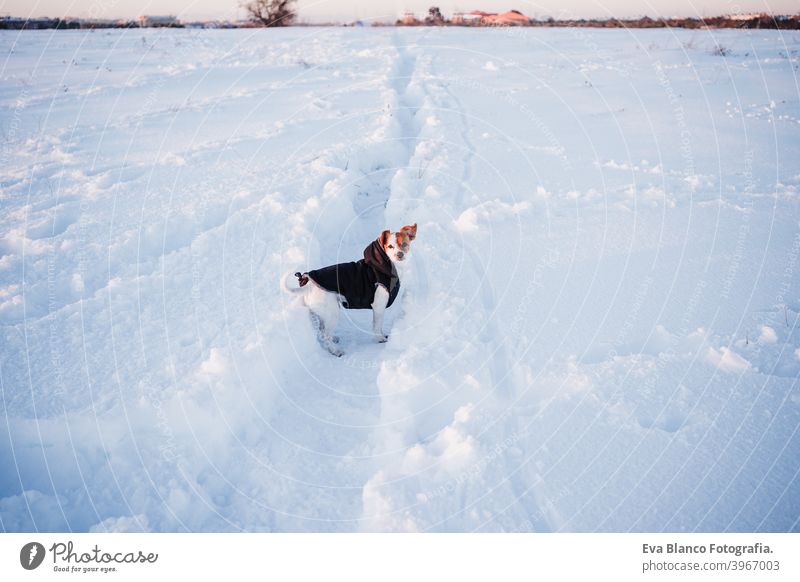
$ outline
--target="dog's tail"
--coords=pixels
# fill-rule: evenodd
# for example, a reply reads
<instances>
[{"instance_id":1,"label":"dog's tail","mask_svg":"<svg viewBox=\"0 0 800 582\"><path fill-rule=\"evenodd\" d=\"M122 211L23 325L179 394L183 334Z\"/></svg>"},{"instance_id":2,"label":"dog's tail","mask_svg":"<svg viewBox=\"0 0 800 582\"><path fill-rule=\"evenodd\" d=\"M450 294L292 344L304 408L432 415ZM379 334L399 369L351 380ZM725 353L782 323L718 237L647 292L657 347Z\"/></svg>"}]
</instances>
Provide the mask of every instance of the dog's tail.
<instances>
[{"instance_id":1,"label":"dog's tail","mask_svg":"<svg viewBox=\"0 0 800 582\"><path fill-rule=\"evenodd\" d=\"M310 287L307 286L309 279L308 274L297 272L293 274L288 272L283 275L281 282L281 286L284 292L292 294L301 294L307 292ZM297 279L297 286L293 285L289 286L289 278L293 276Z\"/></svg>"}]
</instances>

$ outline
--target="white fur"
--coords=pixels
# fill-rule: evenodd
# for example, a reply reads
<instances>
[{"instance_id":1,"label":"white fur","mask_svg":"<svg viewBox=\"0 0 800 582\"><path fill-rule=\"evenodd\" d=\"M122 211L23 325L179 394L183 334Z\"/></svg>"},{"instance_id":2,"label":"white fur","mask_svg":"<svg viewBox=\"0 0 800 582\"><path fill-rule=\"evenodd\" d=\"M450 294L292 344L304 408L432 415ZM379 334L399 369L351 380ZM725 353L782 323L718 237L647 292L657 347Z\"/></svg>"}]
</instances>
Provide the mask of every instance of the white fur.
<instances>
[{"instance_id":1,"label":"white fur","mask_svg":"<svg viewBox=\"0 0 800 582\"><path fill-rule=\"evenodd\" d=\"M373 332L377 341L381 343L386 342L389 338L382 332L384 315L389 299L389 292L383 285L379 284L376 287L373 303L371 305L373 313Z\"/></svg>"},{"instance_id":2,"label":"white fur","mask_svg":"<svg viewBox=\"0 0 800 582\"><path fill-rule=\"evenodd\" d=\"M334 355L340 356L344 353L335 346L338 339L332 334L338 323L341 298L338 294L326 290L310 279L305 287L290 287L287 280L293 275L287 272L282 278L282 286L285 292L303 295L303 302L310 312L318 331L318 338L326 349Z\"/></svg>"},{"instance_id":3,"label":"white fur","mask_svg":"<svg viewBox=\"0 0 800 582\"><path fill-rule=\"evenodd\" d=\"M317 327L319 340L330 353L337 356L342 356L344 352L336 346L338 339L333 333L338 323L342 299L339 294L326 290L311 279L305 287L291 288L286 284L288 274L284 279L284 290L294 294L302 294L304 304L308 308ZM386 342L389 338L383 332L383 320L389 297L389 293L383 285L378 284L375 291L375 296L371 305L373 313L373 332L376 340L380 343Z\"/></svg>"},{"instance_id":4,"label":"white fur","mask_svg":"<svg viewBox=\"0 0 800 582\"><path fill-rule=\"evenodd\" d=\"M310 289L304 296L304 303L309 309L313 317L317 318L317 325L319 338L325 348L333 355L340 356L344 353L334 345L338 339L332 334L338 323L341 298L337 293L329 292L310 279L307 285Z\"/></svg>"}]
</instances>

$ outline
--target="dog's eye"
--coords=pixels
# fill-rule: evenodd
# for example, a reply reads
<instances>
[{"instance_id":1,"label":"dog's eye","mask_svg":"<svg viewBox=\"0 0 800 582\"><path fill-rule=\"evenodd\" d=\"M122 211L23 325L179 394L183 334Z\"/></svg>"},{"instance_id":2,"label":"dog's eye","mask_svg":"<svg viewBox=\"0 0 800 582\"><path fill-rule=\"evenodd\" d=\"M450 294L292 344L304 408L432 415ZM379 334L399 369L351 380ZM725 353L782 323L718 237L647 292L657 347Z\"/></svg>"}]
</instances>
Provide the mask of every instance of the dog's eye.
<instances>
[{"instance_id":1,"label":"dog's eye","mask_svg":"<svg viewBox=\"0 0 800 582\"><path fill-rule=\"evenodd\" d=\"M392 245L388 245L389 250L390 249L392 249L395 247Z\"/></svg>"}]
</instances>

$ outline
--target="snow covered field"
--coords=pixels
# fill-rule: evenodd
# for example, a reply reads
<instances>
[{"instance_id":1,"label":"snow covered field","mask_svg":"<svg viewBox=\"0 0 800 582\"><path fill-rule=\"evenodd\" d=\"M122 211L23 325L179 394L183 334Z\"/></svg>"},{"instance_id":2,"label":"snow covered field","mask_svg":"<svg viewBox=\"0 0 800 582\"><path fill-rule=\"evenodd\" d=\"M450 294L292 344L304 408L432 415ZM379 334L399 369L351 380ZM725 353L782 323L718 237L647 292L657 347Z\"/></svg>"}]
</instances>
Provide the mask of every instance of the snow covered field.
<instances>
[{"instance_id":1,"label":"snow covered field","mask_svg":"<svg viewBox=\"0 0 800 582\"><path fill-rule=\"evenodd\" d=\"M1 33L0 127L3 132L0 202L0 389L0 527L7 531L798 531L800 520L800 35L773 31L358 29L294 29L267 31L140 30ZM344 313L340 360L319 348L305 309L278 288L282 273L357 259L381 229L420 224L401 298L387 313L388 344L372 342L369 311Z\"/></svg>"}]
</instances>

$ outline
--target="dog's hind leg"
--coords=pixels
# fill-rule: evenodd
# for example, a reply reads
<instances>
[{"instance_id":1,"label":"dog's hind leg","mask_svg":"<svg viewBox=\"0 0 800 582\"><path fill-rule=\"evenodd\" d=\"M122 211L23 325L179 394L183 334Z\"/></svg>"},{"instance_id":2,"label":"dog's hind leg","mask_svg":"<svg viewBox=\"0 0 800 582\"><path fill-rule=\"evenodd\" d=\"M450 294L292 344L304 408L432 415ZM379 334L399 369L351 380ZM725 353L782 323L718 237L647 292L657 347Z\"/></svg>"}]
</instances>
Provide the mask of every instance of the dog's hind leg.
<instances>
[{"instance_id":1,"label":"dog's hind leg","mask_svg":"<svg viewBox=\"0 0 800 582\"><path fill-rule=\"evenodd\" d=\"M327 350L329 352L336 357L340 357L344 355L344 353L341 349L337 347L338 339L327 332L323 330L322 335L320 340L322 344Z\"/></svg>"},{"instance_id":2,"label":"dog's hind leg","mask_svg":"<svg viewBox=\"0 0 800 582\"><path fill-rule=\"evenodd\" d=\"M305 296L305 303L312 314L312 319L317 330L319 342L332 354L338 357L344 353L335 346L337 339L332 335L338 322L340 308L337 296L320 288L315 284L309 293Z\"/></svg>"},{"instance_id":3,"label":"dog's hind leg","mask_svg":"<svg viewBox=\"0 0 800 582\"><path fill-rule=\"evenodd\" d=\"M318 314L311 310L309 310L309 316L313 327L317 334L318 340L321 340L323 333L323 323L321 319Z\"/></svg>"},{"instance_id":4,"label":"dog's hind leg","mask_svg":"<svg viewBox=\"0 0 800 582\"><path fill-rule=\"evenodd\" d=\"M317 339L322 346L333 355L340 357L345 353L340 350L335 345L340 340L329 333L330 328L325 319L320 314L310 310L309 312L312 323L317 333Z\"/></svg>"},{"instance_id":5,"label":"dog's hind leg","mask_svg":"<svg viewBox=\"0 0 800 582\"><path fill-rule=\"evenodd\" d=\"M320 321L320 340L323 346L332 354L340 358L345 353L336 346L338 339L333 334L338 323L340 307L336 296L330 294L325 296L325 300L321 302L315 308L316 313Z\"/></svg>"}]
</instances>

